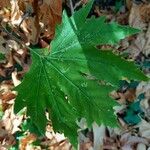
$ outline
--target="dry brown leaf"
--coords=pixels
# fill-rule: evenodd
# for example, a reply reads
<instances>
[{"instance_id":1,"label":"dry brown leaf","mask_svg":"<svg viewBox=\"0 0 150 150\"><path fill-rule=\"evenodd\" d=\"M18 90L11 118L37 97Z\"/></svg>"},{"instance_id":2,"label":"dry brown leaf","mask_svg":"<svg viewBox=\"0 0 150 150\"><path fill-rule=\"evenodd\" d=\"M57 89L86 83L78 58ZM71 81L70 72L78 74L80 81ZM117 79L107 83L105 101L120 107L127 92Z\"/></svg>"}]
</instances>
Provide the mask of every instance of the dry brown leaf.
<instances>
[{"instance_id":1,"label":"dry brown leaf","mask_svg":"<svg viewBox=\"0 0 150 150\"><path fill-rule=\"evenodd\" d=\"M91 141L86 141L88 142L81 143L80 146L80 150L93 150L92 143ZM101 150L101 149L100 148L100 150Z\"/></svg>"},{"instance_id":2,"label":"dry brown leaf","mask_svg":"<svg viewBox=\"0 0 150 150\"><path fill-rule=\"evenodd\" d=\"M141 19L145 22L149 23L150 21L150 4L146 4L144 5L140 5L142 6L138 9L140 9L140 13Z\"/></svg>"},{"instance_id":3,"label":"dry brown leaf","mask_svg":"<svg viewBox=\"0 0 150 150\"><path fill-rule=\"evenodd\" d=\"M132 8L132 0L126 0L126 5L129 10Z\"/></svg>"},{"instance_id":4,"label":"dry brown leaf","mask_svg":"<svg viewBox=\"0 0 150 150\"><path fill-rule=\"evenodd\" d=\"M142 120L137 126L139 129L139 133L142 137L147 138L150 142L150 123L144 120Z\"/></svg>"},{"instance_id":5,"label":"dry brown leaf","mask_svg":"<svg viewBox=\"0 0 150 150\"><path fill-rule=\"evenodd\" d=\"M18 86L21 82L22 81L18 80L17 75L17 71L13 71L15 72L12 72L12 79L15 87Z\"/></svg>"},{"instance_id":6,"label":"dry brown leaf","mask_svg":"<svg viewBox=\"0 0 150 150\"><path fill-rule=\"evenodd\" d=\"M4 100L4 104L5 103L15 98L17 96L15 94L11 92L8 92L0 96L0 100L1 98L3 102Z\"/></svg>"},{"instance_id":7,"label":"dry brown leaf","mask_svg":"<svg viewBox=\"0 0 150 150\"><path fill-rule=\"evenodd\" d=\"M39 40L40 36L45 37L49 40L53 38L54 36L56 24L60 23L61 22L62 10L62 0L44 0L46 1L30 0L25 1L19 0L10 0L9 5L6 4L8 3L0 4L4 6L6 5L10 7L11 8L7 11L6 7L2 7L2 9L0 12L0 17L2 17L3 18L2 23L4 22L8 23L12 26L12 30L18 33L23 40L24 44L31 42L33 44L37 44ZM21 33L19 30L20 27L22 29L24 33ZM26 13L28 12L29 14Z\"/></svg>"},{"instance_id":8,"label":"dry brown leaf","mask_svg":"<svg viewBox=\"0 0 150 150\"><path fill-rule=\"evenodd\" d=\"M5 77L6 77L6 73L3 68L0 68L0 76Z\"/></svg>"},{"instance_id":9,"label":"dry brown leaf","mask_svg":"<svg viewBox=\"0 0 150 150\"><path fill-rule=\"evenodd\" d=\"M19 25L22 19L23 12L20 11L18 3L18 0L10 0L11 12L11 20L10 20L13 25Z\"/></svg>"},{"instance_id":10,"label":"dry brown leaf","mask_svg":"<svg viewBox=\"0 0 150 150\"><path fill-rule=\"evenodd\" d=\"M150 82L141 82L138 86L136 92L136 94L137 96L143 93L144 93L144 97L145 96L143 100L142 100L140 104L141 106L141 108L145 114L145 118L146 116L147 118L150 122Z\"/></svg>"},{"instance_id":11,"label":"dry brown leaf","mask_svg":"<svg viewBox=\"0 0 150 150\"><path fill-rule=\"evenodd\" d=\"M62 8L62 0L49 0L48 2L43 1L43 3L40 7L40 19L45 26L47 26L47 31L45 33L46 37L49 37L47 38L52 39L54 36L56 24L60 23L61 22Z\"/></svg>"},{"instance_id":12,"label":"dry brown leaf","mask_svg":"<svg viewBox=\"0 0 150 150\"><path fill-rule=\"evenodd\" d=\"M30 0L26 2L25 5L24 4L26 10L31 11L32 16L28 17L28 19L26 19L27 29L29 33L28 32L29 39L31 43L35 44L38 42L40 34L45 34L41 36L46 38L51 39L54 37L55 29L56 24L61 22L62 8L62 1L60 0L52 0L44 1ZM20 8L24 9L24 6L23 8L21 7L23 2L21 0L20 4Z\"/></svg>"},{"instance_id":13,"label":"dry brown leaf","mask_svg":"<svg viewBox=\"0 0 150 150\"><path fill-rule=\"evenodd\" d=\"M25 137L26 138L21 139L20 144L20 150L26 150L28 144L30 144L35 141L36 141L37 138L36 135L32 134L30 134Z\"/></svg>"},{"instance_id":14,"label":"dry brown leaf","mask_svg":"<svg viewBox=\"0 0 150 150\"><path fill-rule=\"evenodd\" d=\"M8 109L9 104L10 106L10 102L12 99L13 101L16 96L14 93L10 92L7 92L5 93L1 95L0 94L0 98L2 101L2 107L4 112L6 109Z\"/></svg>"},{"instance_id":15,"label":"dry brown leaf","mask_svg":"<svg viewBox=\"0 0 150 150\"><path fill-rule=\"evenodd\" d=\"M133 4L130 12L129 21L129 25L135 28L137 28L143 31L137 35L136 40L133 40L131 44L128 48L129 53L130 53L132 58L136 58L139 54L141 52L147 56L150 54L150 22L150 4L143 4L139 5Z\"/></svg>"},{"instance_id":16,"label":"dry brown leaf","mask_svg":"<svg viewBox=\"0 0 150 150\"><path fill-rule=\"evenodd\" d=\"M146 145L142 143L139 143L137 146L137 150L146 150Z\"/></svg>"},{"instance_id":17,"label":"dry brown leaf","mask_svg":"<svg viewBox=\"0 0 150 150\"><path fill-rule=\"evenodd\" d=\"M10 92L14 87L12 83L12 81L5 81L1 83L0 86L0 93Z\"/></svg>"},{"instance_id":18,"label":"dry brown leaf","mask_svg":"<svg viewBox=\"0 0 150 150\"><path fill-rule=\"evenodd\" d=\"M5 111L1 121L0 122L0 144L1 142L0 148L2 147L8 149L13 145L17 142L16 141L15 138L13 134L18 131L19 131L19 128L18 128L22 122L23 116L24 115L20 116L15 116L13 112L13 106L10 107L6 109L8 110ZM7 98L7 99L11 99L13 97L9 95Z\"/></svg>"},{"instance_id":19,"label":"dry brown leaf","mask_svg":"<svg viewBox=\"0 0 150 150\"><path fill-rule=\"evenodd\" d=\"M117 100L120 104L126 104L128 102L133 102L135 100L136 96L136 90L134 89L128 89L124 92L114 92L116 91L112 92L110 96Z\"/></svg>"},{"instance_id":20,"label":"dry brown leaf","mask_svg":"<svg viewBox=\"0 0 150 150\"><path fill-rule=\"evenodd\" d=\"M0 9L6 7L8 7L10 4L10 0L1 0L0 3Z\"/></svg>"},{"instance_id":21,"label":"dry brown leaf","mask_svg":"<svg viewBox=\"0 0 150 150\"><path fill-rule=\"evenodd\" d=\"M98 125L94 123L93 126L94 141L94 142L93 146L94 150L97 150L102 149L103 145L103 141L106 137L106 129L104 125L103 124L100 126L98 126Z\"/></svg>"}]
</instances>

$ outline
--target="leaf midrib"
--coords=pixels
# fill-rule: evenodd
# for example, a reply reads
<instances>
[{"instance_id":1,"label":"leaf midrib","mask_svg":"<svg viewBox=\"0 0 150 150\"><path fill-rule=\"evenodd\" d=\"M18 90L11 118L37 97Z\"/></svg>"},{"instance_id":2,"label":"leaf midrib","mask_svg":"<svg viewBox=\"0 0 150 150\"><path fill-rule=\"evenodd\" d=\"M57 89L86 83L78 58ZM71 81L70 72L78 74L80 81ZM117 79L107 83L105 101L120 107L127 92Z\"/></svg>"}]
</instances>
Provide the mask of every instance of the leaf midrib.
<instances>
[{"instance_id":1,"label":"leaf midrib","mask_svg":"<svg viewBox=\"0 0 150 150\"><path fill-rule=\"evenodd\" d=\"M97 107L100 112L101 112L101 109L99 109L99 106L95 103L91 103L91 99L88 95L89 94L85 93L85 91L74 83L74 81L73 83L71 79L70 79L61 72L51 61L46 59L47 58L44 58L56 71L60 74L72 85L77 89L78 89L78 92L79 90L82 94L83 95L84 95L89 102L89 104L90 102L92 106L93 104L93 107Z\"/></svg>"},{"instance_id":2,"label":"leaf midrib","mask_svg":"<svg viewBox=\"0 0 150 150\"><path fill-rule=\"evenodd\" d=\"M83 91L84 90L80 88L75 84L66 76L49 60L47 60L48 59L44 56L42 56L33 50L32 51L33 53L38 56L41 61L43 68L45 71L46 78L49 85L50 89L53 89L51 88L51 84L49 84L48 80L49 82L48 78L47 74L48 74L44 65L44 62L42 61L46 60L55 70L60 74L68 81L69 81L69 83L79 90L81 93L82 91L82 93L86 98L89 102L91 102L90 99L90 97ZM90 103L93 105L94 108L96 106L97 107L100 112L102 110L99 110L99 107L96 103L92 104L94 103ZM52 90L51 93L53 97L53 99L55 99L52 93Z\"/></svg>"}]
</instances>

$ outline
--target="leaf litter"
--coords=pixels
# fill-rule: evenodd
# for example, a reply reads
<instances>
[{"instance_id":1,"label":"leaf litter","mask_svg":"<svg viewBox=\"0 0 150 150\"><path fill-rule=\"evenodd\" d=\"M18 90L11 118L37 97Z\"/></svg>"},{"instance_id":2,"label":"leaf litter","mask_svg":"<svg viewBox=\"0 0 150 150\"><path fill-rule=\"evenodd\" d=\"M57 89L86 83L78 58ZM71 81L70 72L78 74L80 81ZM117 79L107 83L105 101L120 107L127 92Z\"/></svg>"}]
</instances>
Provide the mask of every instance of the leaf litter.
<instances>
[{"instance_id":1,"label":"leaf litter","mask_svg":"<svg viewBox=\"0 0 150 150\"><path fill-rule=\"evenodd\" d=\"M144 94L144 98L140 101L140 106L144 114L140 116L142 121L135 125L128 125L125 121L123 116L119 115L118 119L122 127L121 129L114 129L107 127L103 126L99 127L96 125L91 129L84 129L82 132L80 147L81 150L88 149L94 150L99 149L105 149L112 150L110 149L119 150L121 149L126 150L135 149L139 150L141 149L145 150L149 148L150 138L150 132L149 134L150 126L150 117L149 119L150 105L149 101L150 99L150 83L143 83L143 82L134 87L128 87L124 90L121 86L121 89L111 96L115 97L124 107L118 108L117 113L122 113L126 110L130 103L135 101L140 94ZM10 45L7 43L5 44L9 47L2 46L3 53L9 53L11 56L6 58L6 63L2 63L2 71L3 76L0 88L0 97L2 112L0 124L1 135L0 136L0 149L7 149L13 146L17 143L16 136L13 134L20 131L20 127L24 119L27 119L25 114L15 116L13 112L13 107L14 101L16 94L13 90L13 87L19 84L21 79L25 72L27 72L28 68L31 63L30 58L27 51L17 46L14 48L13 41ZM149 15L141 14L144 13L149 14L149 4L138 4L136 7L136 11L141 11L135 13L135 4L133 4L130 11L129 17L129 24L134 27L138 27L144 31L132 39L128 38L126 39L127 45L121 53L127 52L130 58L134 59L138 62L143 62L145 58L141 60L141 52L147 58L149 54L149 48L146 46L149 46ZM38 149L45 149L46 146L50 149L61 149L68 150L72 148L72 147L66 138L62 135L57 134L51 129L51 125L48 125L46 130L46 136L38 139L40 141L38 146L35 146L36 144L30 144L37 139L35 135L33 135L27 131L24 136L19 138L20 144L20 149L35 149L35 147ZM13 13L6 9L3 15L4 22L10 21L14 27L17 23L15 21L16 17L21 17L19 10ZM122 20L123 24L128 23L126 19L123 14L119 16L119 19L114 13L111 17L108 15L108 20L116 20L120 23L120 16ZM25 25L23 30L26 37L31 37L26 41L31 43L37 39L32 35L28 36L29 32ZM47 35L47 32L44 33L47 38L53 38L54 30L51 35ZM2 4L2 8L11 4L7 1ZM136 21L133 17L135 14L138 15ZM38 26L35 30L36 35L39 34L37 30ZM106 15L106 11L99 10ZM149 69L145 71L149 76ZM35 28L35 27L32 23L31 27ZM19 69L20 66L22 71L18 71ZM137 19L140 21L136 24ZM3 33L0 37L4 38L3 37ZM12 48L7 52L9 48L8 47ZM2 41L7 42L6 39ZM17 72L16 72L15 68L17 67ZM9 75L11 77L6 79ZM0 44L4 45L3 42ZM145 69L142 65L143 70ZM124 13L129 13L128 11ZM17 54L16 58L14 56ZM19 66L14 65L19 64ZM16 1L12 1L13 3ZM57 16L61 16L60 14Z\"/></svg>"}]
</instances>

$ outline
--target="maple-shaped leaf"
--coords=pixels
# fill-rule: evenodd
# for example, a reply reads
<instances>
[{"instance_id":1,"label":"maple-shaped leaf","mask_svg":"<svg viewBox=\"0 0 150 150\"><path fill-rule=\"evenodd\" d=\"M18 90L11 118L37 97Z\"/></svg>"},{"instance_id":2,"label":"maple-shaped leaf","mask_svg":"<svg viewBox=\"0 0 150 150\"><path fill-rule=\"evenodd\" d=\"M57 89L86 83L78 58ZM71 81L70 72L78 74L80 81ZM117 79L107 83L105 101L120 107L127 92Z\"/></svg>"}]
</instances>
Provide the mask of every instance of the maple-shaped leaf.
<instances>
[{"instance_id":1,"label":"maple-shaped leaf","mask_svg":"<svg viewBox=\"0 0 150 150\"><path fill-rule=\"evenodd\" d=\"M137 80L147 80L144 74L139 70L136 67L132 62L128 62L118 56L114 55L111 51L103 51L97 50L95 46L98 44L114 44L129 35L137 33L137 30L129 27L119 25L115 23L106 23L104 18L96 18L86 19L92 4L91 2L76 13L69 19L64 11L62 24L57 27L55 37L51 44L51 52L46 55L41 49L31 49L32 63L30 70L25 76L21 84L15 89L19 92L15 102L15 108L16 112L25 107L27 107L27 113L40 131L44 131L47 121L45 115L45 111L48 110L55 131L62 132L69 138L72 144L77 145L77 131L78 127L75 121L85 118L89 126L91 126L93 122L100 124L102 123L109 126L116 126L117 124L113 110L113 106L117 104L109 97L109 93L118 87L119 81L124 77Z\"/></svg>"}]
</instances>

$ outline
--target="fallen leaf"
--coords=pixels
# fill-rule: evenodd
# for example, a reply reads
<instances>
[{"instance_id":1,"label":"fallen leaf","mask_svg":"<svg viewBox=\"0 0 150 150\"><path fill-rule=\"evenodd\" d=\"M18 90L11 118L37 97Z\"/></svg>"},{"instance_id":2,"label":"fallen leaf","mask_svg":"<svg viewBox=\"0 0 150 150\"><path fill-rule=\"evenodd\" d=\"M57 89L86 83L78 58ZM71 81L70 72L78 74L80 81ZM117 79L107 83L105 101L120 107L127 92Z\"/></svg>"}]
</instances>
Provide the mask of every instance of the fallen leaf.
<instances>
[{"instance_id":1,"label":"fallen leaf","mask_svg":"<svg viewBox=\"0 0 150 150\"><path fill-rule=\"evenodd\" d=\"M36 135L32 134L30 134L28 135L22 139L21 140L19 148L20 146L20 150L26 150L28 144L30 144L35 141L36 141L37 138Z\"/></svg>"}]
</instances>

